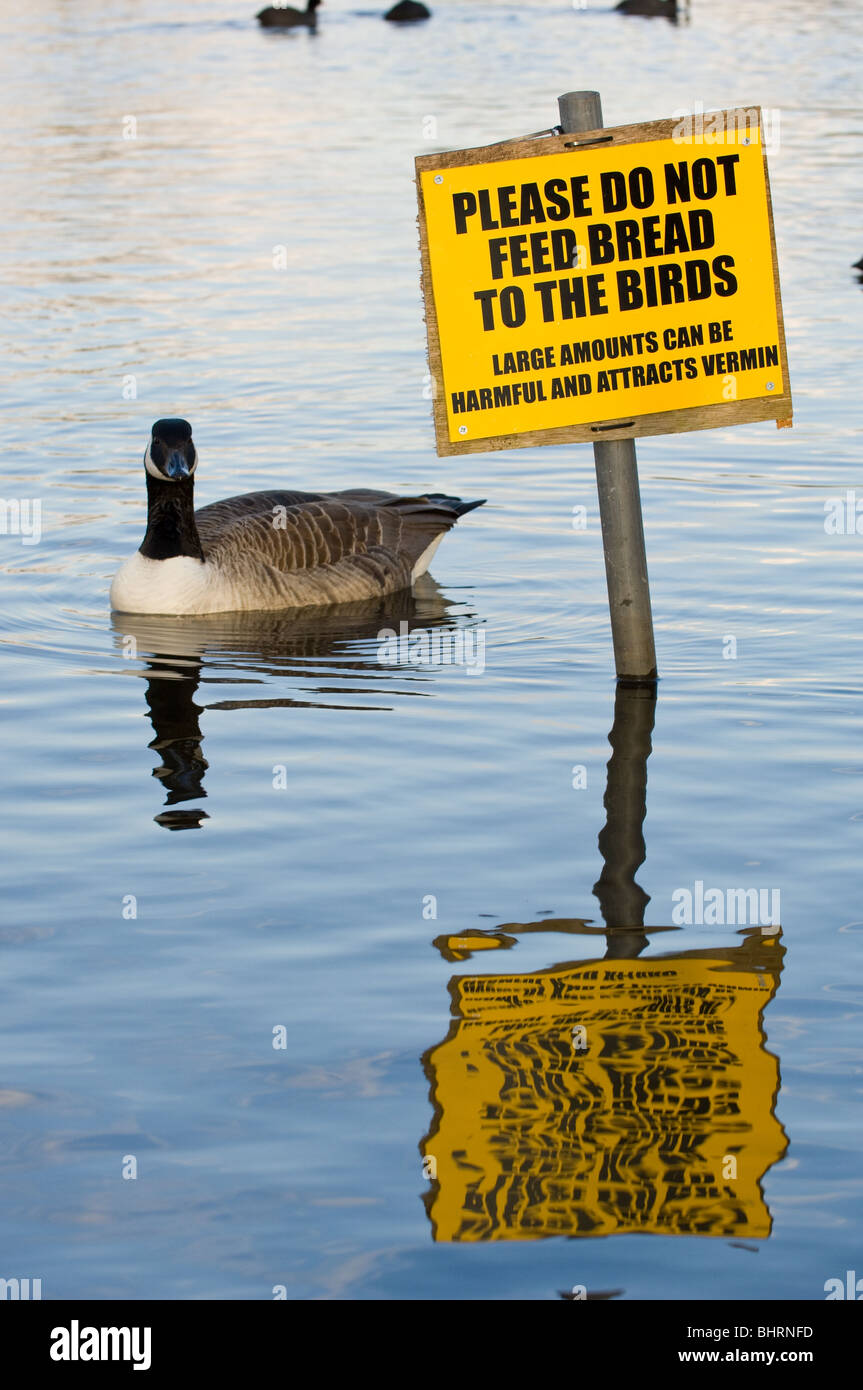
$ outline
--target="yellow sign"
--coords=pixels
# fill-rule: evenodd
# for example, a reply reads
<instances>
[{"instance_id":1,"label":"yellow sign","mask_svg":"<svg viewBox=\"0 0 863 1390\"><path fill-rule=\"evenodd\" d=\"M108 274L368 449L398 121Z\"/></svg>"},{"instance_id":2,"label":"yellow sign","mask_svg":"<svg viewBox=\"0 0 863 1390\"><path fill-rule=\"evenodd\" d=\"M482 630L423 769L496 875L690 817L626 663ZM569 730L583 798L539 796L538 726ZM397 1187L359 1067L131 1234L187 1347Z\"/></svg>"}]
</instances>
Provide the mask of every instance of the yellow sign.
<instances>
[{"instance_id":1,"label":"yellow sign","mask_svg":"<svg viewBox=\"0 0 863 1390\"><path fill-rule=\"evenodd\" d=\"M777 988L782 952L777 937L755 935L736 948L646 959L598 960L561 966L538 974L456 976L450 985L455 1018L447 1038L424 1057L436 1117L421 1149L432 1183L427 1202L436 1241L472 1241L641 1232L765 1238L772 1226L761 1188L763 1174L783 1155L787 1141L774 1112L779 1077L777 1060L764 1046L761 1013Z\"/></svg>"},{"instance_id":2,"label":"yellow sign","mask_svg":"<svg viewBox=\"0 0 863 1390\"><path fill-rule=\"evenodd\" d=\"M692 144L672 121L606 131L581 145L577 136L557 136L417 159L424 283L439 453L672 432L762 418L790 423L791 407L766 164L758 111L721 113L725 128ZM758 119L747 124L734 119L740 114Z\"/></svg>"}]
</instances>

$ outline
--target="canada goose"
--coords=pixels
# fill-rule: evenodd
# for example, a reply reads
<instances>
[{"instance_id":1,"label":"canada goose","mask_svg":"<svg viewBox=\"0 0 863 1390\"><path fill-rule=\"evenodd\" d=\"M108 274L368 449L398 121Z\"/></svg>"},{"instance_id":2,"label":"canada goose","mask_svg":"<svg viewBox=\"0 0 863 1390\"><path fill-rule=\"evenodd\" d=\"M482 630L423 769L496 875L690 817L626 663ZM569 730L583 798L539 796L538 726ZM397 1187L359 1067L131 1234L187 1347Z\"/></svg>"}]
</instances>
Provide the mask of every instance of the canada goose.
<instances>
[{"instance_id":1,"label":"canada goose","mask_svg":"<svg viewBox=\"0 0 863 1390\"><path fill-rule=\"evenodd\" d=\"M431 12L425 5L415 0L400 0L382 17L386 20L398 23L412 22L426 19L431 17Z\"/></svg>"},{"instance_id":2,"label":"canada goose","mask_svg":"<svg viewBox=\"0 0 863 1390\"><path fill-rule=\"evenodd\" d=\"M436 494L408 497L361 488L329 493L266 491L232 497L195 511L193 506L194 474L198 459L189 423L181 419L156 420L144 457L148 500L147 530L139 551L122 565L113 579L110 596L111 608L121 612L181 615L273 609L347 602L393 593L410 586L426 570L441 539L462 514L482 504Z\"/></svg>"},{"instance_id":3,"label":"canada goose","mask_svg":"<svg viewBox=\"0 0 863 1390\"><path fill-rule=\"evenodd\" d=\"M316 24L316 10L323 0L307 0L307 5L304 11L289 7L268 6L259 12L256 16L262 27L288 27L303 26L315 28Z\"/></svg>"}]
</instances>

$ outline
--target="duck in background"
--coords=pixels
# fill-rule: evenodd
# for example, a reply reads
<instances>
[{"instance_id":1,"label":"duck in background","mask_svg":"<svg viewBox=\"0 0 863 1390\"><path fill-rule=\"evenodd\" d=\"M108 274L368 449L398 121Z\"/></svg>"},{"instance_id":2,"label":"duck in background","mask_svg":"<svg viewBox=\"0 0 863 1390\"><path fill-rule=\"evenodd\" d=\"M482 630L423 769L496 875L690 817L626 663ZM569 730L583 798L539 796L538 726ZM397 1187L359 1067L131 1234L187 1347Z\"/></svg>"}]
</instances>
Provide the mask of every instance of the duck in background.
<instances>
[{"instance_id":1,"label":"duck in background","mask_svg":"<svg viewBox=\"0 0 863 1390\"><path fill-rule=\"evenodd\" d=\"M420 21L431 17L431 12L425 5L415 0L400 0L383 16L385 20L397 23L403 23Z\"/></svg>"},{"instance_id":2,"label":"duck in background","mask_svg":"<svg viewBox=\"0 0 863 1390\"><path fill-rule=\"evenodd\" d=\"M311 28L316 28L316 10L324 0L307 0L307 5L304 11L289 7L268 6L260 11L256 16L262 27L275 27L284 28L301 26Z\"/></svg>"},{"instance_id":3,"label":"duck in background","mask_svg":"<svg viewBox=\"0 0 863 1390\"><path fill-rule=\"evenodd\" d=\"M677 0L621 0L615 7L618 12L646 16L662 17L673 20L678 18L678 5Z\"/></svg>"}]
</instances>

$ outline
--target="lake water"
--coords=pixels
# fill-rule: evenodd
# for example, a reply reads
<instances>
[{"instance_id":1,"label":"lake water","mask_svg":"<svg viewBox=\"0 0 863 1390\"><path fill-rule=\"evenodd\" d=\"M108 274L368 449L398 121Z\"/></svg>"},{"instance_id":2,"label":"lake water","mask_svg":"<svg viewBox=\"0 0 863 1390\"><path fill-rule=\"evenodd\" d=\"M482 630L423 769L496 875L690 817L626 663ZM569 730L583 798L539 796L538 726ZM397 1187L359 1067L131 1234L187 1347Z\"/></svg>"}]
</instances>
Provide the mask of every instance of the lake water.
<instances>
[{"instance_id":1,"label":"lake water","mask_svg":"<svg viewBox=\"0 0 863 1390\"><path fill-rule=\"evenodd\" d=\"M858 87L863 15L857 3L695 3L689 25L625 18L597 5L444 3L427 25L393 30L376 11L327 0L316 34L262 34L250 3L35 2L0 13L6 167L0 259L5 287L4 496L41 500L41 541L1 535L4 748L0 1109L1 1277L41 1277L44 1298L323 1298L552 1298L576 1285L622 1298L823 1299L825 1281L860 1267L863 865L863 538L825 533L825 501L862 487L859 332L863 128ZM781 114L781 139L769 155L795 413L792 432L761 424L640 441L638 450L660 672L658 699L616 692L591 449L581 445L437 459L431 434L412 157L533 132L555 123L559 92L598 88L608 125L665 117L685 106L763 105ZM143 449L154 418L190 418L200 451L198 504L260 487L433 489L489 499L447 538L417 594L346 612L200 620L111 619L109 577L144 534ZM672 923L676 892L778 891L782 929ZM381 662L378 632L400 623L461 640L475 667Z\"/></svg>"}]
</instances>

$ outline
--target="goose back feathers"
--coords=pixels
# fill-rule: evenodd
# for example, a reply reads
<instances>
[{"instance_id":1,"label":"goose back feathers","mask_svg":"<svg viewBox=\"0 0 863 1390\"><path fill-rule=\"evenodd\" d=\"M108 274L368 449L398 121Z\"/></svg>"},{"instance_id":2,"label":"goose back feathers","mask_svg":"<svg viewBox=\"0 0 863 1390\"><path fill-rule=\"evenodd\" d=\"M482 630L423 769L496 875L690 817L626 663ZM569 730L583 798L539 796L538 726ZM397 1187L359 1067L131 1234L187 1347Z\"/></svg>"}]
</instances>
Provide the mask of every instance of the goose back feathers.
<instances>
[{"instance_id":1,"label":"goose back feathers","mask_svg":"<svg viewBox=\"0 0 863 1390\"><path fill-rule=\"evenodd\" d=\"M193 510L194 465L198 462L190 432L184 446L195 458L187 476L182 476L171 444L159 451L158 427L186 422L157 422L147 455L148 525L140 550L119 569L111 588L111 605L118 612L193 614L287 608L365 600L408 588L426 569L442 537L464 513L482 504L437 494L409 497L367 489L352 489L336 492L263 491L230 498ZM179 473L157 476L161 465Z\"/></svg>"},{"instance_id":2,"label":"goose back feathers","mask_svg":"<svg viewBox=\"0 0 863 1390\"><path fill-rule=\"evenodd\" d=\"M281 491L255 493L228 499L201 509L195 517L206 560L239 594L256 593L255 607L276 607L361 600L407 588L425 570L440 539L473 504L441 496L412 498L358 488L330 494Z\"/></svg>"}]
</instances>

